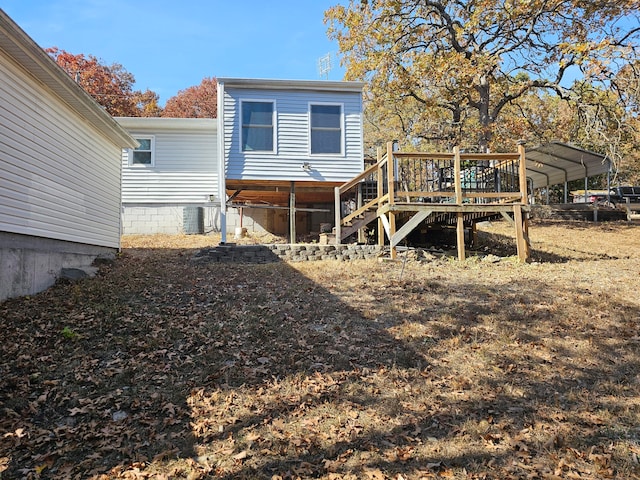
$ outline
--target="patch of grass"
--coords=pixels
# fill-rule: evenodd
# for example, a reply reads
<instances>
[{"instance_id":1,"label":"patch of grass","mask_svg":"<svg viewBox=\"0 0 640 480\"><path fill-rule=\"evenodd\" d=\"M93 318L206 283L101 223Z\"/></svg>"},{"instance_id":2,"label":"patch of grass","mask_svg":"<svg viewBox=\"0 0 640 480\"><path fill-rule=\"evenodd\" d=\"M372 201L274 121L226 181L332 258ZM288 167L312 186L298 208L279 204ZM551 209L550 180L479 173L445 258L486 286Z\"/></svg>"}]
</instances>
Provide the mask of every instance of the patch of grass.
<instances>
[{"instance_id":1,"label":"patch of grass","mask_svg":"<svg viewBox=\"0 0 640 480\"><path fill-rule=\"evenodd\" d=\"M69 327L65 326L60 332L65 339L70 340L76 340L79 336L79 334Z\"/></svg>"}]
</instances>

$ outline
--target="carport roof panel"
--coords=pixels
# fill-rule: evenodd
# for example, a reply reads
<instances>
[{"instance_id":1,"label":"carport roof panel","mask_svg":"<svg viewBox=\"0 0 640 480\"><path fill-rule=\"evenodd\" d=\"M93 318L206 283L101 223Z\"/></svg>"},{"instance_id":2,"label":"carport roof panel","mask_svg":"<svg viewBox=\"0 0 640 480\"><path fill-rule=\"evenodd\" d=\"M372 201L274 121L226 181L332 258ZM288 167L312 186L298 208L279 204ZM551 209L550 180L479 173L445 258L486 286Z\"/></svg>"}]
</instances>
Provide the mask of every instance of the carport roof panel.
<instances>
[{"instance_id":1,"label":"carport roof panel","mask_svg":"<svg viewBox=\"0 0 640 480\"><path fill-rule=\"evenodd\" d=\"M540 188L580 179L609 172L610 163L606 156L556 141L530 149L526 150L527 177L533 181L533 188Z\"/></svg>"}]
</instances>

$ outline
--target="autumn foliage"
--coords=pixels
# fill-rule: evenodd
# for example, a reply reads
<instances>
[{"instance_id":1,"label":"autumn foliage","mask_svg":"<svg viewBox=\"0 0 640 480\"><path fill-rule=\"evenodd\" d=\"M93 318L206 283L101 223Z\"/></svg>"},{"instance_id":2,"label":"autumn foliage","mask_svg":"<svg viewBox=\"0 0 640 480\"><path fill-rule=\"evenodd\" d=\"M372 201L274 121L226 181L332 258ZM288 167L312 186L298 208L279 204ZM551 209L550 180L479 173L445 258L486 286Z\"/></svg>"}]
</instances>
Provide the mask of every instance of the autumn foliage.
<instances>
[{"instance_id":1,"label":"autumn foliage","mask_svg":"<svg viewBox=\"0 0 640 480\"><path fill-rule=\"evenodd\" d=\"M338 41L349 79L365 80L370 94L369 101L383 125L390 123L401 127L407 142L426 141L486 150L496 150L502 147L497 129L505 115L511 118L500 127L517 126L511 119L522 115L531 103L530 95L553 95L572 103L573 108L582 108L581 87L585 81L596 88L610 89L618 71L638 58L640 35L635 16L638 6L637 0L625 0L617 2L597 2L577 0L550 3L543 0L519 1L489 0L480 2L466 0L457 2L412 0L350 0L327 10L326 15L330 37ZM519 111L522 101L529 104Z\"/></svg>"},{"instance_id":2,"label":"autumn foliage","mask_svg":"<svg viewBox=\"0 0 640 480\"><path fill-rule=\"evenodd\" d=\"M198 118L217 118L217 86L216 79L212 77L205 77L199 85L180 90L178 94L168 100L164 109L158 105L159 96L151 90L134 90L135 77L118 63L106 65L93 55L72 54L53 46L45 50L77 83L113 116L159 117Z\"/></svg>"},{"instance_id":3,"label":"autumn foliage","mask_svg":"<svg viewBox=\"0 0 640 480\"><path fill-rule=\"evenodd\" d=\"M134 91L133 86L135 82L135 77L119 64L106 65L93 55L75 54L67 52L56 47L52 47L45 50L78 84L113 116L158 116L161 110L158 104L158 95L150 90L142 91Z\"/></svg>"},{"instance_id":4,"label":"autumn foliage","mask_svg":"<svg viewBox=\"0 0 640 480\"><path fill-rule=\"evenodd\" d=\"M186 89L179 91L177 95L168 100L162 113L162 117L197 118L217 118L217 83L215 78L205 77L199 85L190 87Z\"/></svg>"}]
</instances>

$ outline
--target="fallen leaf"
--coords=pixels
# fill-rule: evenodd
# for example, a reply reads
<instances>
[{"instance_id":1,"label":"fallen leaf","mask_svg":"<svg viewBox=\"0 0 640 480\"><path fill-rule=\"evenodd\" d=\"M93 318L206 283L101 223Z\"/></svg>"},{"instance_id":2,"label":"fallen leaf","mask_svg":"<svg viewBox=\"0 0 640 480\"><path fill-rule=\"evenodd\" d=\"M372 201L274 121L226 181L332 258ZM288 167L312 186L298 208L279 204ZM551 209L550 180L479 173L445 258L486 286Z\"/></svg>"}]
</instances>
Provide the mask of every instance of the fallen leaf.
<instances>
[{"instance_id":1,"label":"fallen leaf","mask_svg":"<svg viewBox=\"0 0 640 480\"><path fill-rule=\"evenodd\" d=\"M243 450L243 451L233 456L233 459L237 460L241 460L244 459L248 457L248 452L247 450Z\"/></svg>"},{"instance_id":2,"label":"fallen leaf","mask_svg":"<svg viewBox=\"0 0 640 480\"><path fill-rule=\"evenodd\" d=\"M374 469L366 468L365 467L364 472L368 479L373 480L385 480L386 477L380 469Z\"/></svg>"}]
</instances>

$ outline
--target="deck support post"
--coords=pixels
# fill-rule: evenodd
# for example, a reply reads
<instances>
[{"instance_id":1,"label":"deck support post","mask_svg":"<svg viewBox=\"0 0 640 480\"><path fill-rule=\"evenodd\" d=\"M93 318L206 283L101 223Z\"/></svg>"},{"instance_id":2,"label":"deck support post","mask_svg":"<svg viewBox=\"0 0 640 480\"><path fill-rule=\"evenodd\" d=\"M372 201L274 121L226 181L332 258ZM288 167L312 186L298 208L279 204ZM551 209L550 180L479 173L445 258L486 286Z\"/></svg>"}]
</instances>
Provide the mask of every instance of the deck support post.
<instances>
[{"instance_id":1,"label":"deck support post","mask_svg":"<svg viewBox=\"0 0 640 480\"><path fill-rule=\"evenodd\" d=\"M455 197L455 202L458 206L462 206L463 202L463 197L461 177L461 163L460 150L458 146L453 147L454 157L454 175Z\"/></svg>"},{"instance_id":2,"label":"deck support post","mask_svg":"<svg viewBox=\"0 0 640 480\"><path fill-rule=\"evenodd\" d=\"M521 203L524 205L528 205L529 201L528 200L527 177L526 176L526 153L524 141L519 141L517 147L518 152L519 156L519 185L521 196Z\"/></svg>"},{"instance_id":3,"label":"deck support post","mask_svg":"<svg viewBox=\"0 0 640 480\"><path fill-rule=\"evenodd\" d=\"M516 238L519 261L524 263L529 261L530 253L530 249L528 231L528 214L525 210L523 214L523 206L529 205L529 199L527 187L526 168L526 151L524 141L519 141L517 147L519 157L519 184L521 192L521 205L514 206L514 220L516 224ZM546 190L548 195L549 188Z\"/></svg>"},{"instance_id":4,"label":"deck support post","mask_svg":"<svg viewBox=\"0 0 640 480\"><path fill-rule=\"evenodd\" d=\"M289 219L290 241L292 244L296 243L296 210L295 206L296 202L295 197L295 182L292 181L290 184L289 207Z\"/></svg>"},{"instance_id":5,"label":"deck support post","mask_svg":"<svg viewBox=\"0 0 640 480\"><path fill-rule=\"evenodd\" d=\"M335 187L334 190L335 198L334 196L334 201L335 215L334 213L335 221L334 233L335 235L335 244L337 245L341 244L341 220L342 222L341 210L340 187Z\"/></svg>"},{"instance_id":6,"label":"deck support post","mask_svg":"<svg viewBox=\"0 0 640 480\"><path fill-rule=\"evenodd\" d=\"M391 207L395 202L395 180L394 169L393 142L387 142L387 172L388 194L389 196L388 203ZM389 238L392 239L396 232L396 215L393 211L389 211ZM392 246L390 249L390 257L392 260L397 258L397 248Z\"/></svg>"},{"instance_id":7,"label":"deck support post","mask_svg":"<svg viewBox=\"0 0 640 480\"><path fill-rule=\"evenodd\" d=\"M458 260L463 261L466 259L465 245L464 236L464 214L460 212L457 215L457 223L456 227L457 241L457 248Z\"/></svg>"},{"instance_id":8,"label":"deck support post","mask_svg":"<svg viewBox=\"0 0 640 480\"><path fill-rule=\"evenodd\" d=\"M382 167L377 167L377 194L378 198L382 198L384 189L383 176L383 171ZM385 235L383 222L381 216L378 216L378 246L383 247ZM377 160L378 166L383 159L382 150L379 146L377 149ZM378 202L378 209L382 207L382 202L380 199Z\"/></svg>"},{"instance_id":9,"label":"deck support post","mask_svg":"<svg viewBox=\"0 0 640 480\"><path fill-rule=\"evenodd\" d=\"M454 156L454 174L455 200L456 204L461 207L463 204L463 196L461 178L461 163L460 150L458 146L455 146L453 150ZM466 257L464 237L464 215L461 211L457 213L456 230L458 260L463 261Z\"/></svg>"},{"instance_id":10,"label":"deck support post","mask_svg":"<svg viewBox=\"0 0 640 480\"><path fill-rule=\"evenodd\" d=\"M518 258L521 263L526 263L529 258L529 251L527 242L525 238L525 226L526 218L523 216L522 207L521 205L514 205L514 219L516 234L516 242Z\"/></svg>"}]
</instances>

